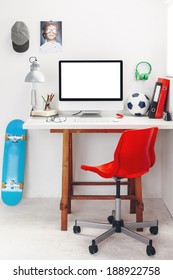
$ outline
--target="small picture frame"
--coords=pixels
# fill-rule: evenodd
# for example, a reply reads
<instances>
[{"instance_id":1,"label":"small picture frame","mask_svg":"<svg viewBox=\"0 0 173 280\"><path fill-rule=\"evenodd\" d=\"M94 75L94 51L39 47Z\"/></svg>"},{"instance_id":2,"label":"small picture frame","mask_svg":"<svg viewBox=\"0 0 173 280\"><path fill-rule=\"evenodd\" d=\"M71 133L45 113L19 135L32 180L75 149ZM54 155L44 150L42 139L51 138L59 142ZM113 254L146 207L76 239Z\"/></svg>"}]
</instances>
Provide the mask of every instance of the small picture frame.
<instances>
[{"instance_id":1,"label":"small picture frame","mask_svg":"<svg viewBox=\"0 0 173 280\"><path fill-rule=\"evenodd\" d=\"M54 53L61 52L62 50L62 22L60 21L41 21L40 24L40 52L45 53Z\"/></svg>"}]
</instances>

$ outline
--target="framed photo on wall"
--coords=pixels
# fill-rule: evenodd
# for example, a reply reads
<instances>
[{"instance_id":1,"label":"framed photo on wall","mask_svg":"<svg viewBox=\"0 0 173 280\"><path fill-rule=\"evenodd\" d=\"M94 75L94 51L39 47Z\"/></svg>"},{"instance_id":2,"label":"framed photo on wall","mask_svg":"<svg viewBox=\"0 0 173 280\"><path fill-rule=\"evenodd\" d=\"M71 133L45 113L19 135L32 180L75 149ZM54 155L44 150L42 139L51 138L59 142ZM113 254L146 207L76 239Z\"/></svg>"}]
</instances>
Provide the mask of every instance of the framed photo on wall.
<instances>
[{"instance_id":1,"label":"framed photo on wall","mask_svg":"<svg viewBox=\"0 0 173 280\"><path fill-rule=\"evenodd\" d=\"M56 53L62 51L62 22L60 21L41 21L40 24L40 51L43 53Z\"/></svg>"}]
</instances>

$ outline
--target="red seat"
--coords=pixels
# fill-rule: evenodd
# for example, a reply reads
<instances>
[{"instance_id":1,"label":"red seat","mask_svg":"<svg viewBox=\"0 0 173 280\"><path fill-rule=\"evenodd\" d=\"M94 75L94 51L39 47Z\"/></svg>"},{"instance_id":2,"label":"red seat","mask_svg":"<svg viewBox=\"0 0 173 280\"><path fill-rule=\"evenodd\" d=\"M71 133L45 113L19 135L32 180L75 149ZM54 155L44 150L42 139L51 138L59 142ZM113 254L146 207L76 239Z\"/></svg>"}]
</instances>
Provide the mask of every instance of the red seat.
<instances>
[{"instance_id":1,"label":"red seat","mask_svg":"<svg viewBox=\"0 0 173 280\"><path fill-rule=\"evenodd\" d=\"M148 172L150 168L154 165L155 159L154 146L157 134L158 128L147 128L149 129L133 130L128 130L124 132L120 138L119 142L114 153L114 157L113 161L107 163L99 166L95 166L81 165L81 168L86 171L90 171L96 173L102 177L105 178L119 177L122 178L133 178L138 177Z\"/></svg>"},{"instance_id":2,"label":"red seat","mask_svg":"<svg viewBox=\"0 0 173 280\"><path fill-rule=\"evenodd\" d=\"M116 182L116 208L112 215L108 217L109 224L103 226L110 229L101 236L92 241L92 245L88 247L91 254L95 253L99 250L97 244L99 243L109 236L116 232L122 232L141 241L147 245L147 255L155 255L155 249L152 245L152 240L144 238L130 230L130 228L135 229L139 228L150 227L150 232L157 235L158 229L158 221L133 223L128 224L124 224L124 222L121 218L121 206L120 183L122 178L137 178L148 172L150 168L154 165L155 161L155 153L154 148L158 131L158 127L152 127L152 128L129 130L125 131L121 136L117 146L115 150L113 160L107 163L97 166L81 165L81 168L86 171L90 171L96 173L100 176L104 178L113 178ZM76 220L74 228L74 232L76 233L80 232L80 225L85 226L89 226L93 227L98 226L102 228L103 224L86 222Z\"/></svg>"}]
</instances>

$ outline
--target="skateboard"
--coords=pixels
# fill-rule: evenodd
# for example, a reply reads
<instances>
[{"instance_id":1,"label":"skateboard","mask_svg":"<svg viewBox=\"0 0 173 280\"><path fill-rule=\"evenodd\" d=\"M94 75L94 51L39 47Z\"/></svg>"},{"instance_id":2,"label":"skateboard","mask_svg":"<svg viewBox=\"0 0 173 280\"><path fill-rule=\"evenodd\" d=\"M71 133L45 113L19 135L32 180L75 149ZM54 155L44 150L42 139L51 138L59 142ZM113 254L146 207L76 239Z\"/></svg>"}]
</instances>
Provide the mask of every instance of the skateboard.
<instances>
[{"instance_id":1,"label":"skateboard","mask_svg":"<svg viewBox=\"0 0 173 280\"><path fill-rule=\"evenodd\" d=\"M19 203L22 197L24 182L25 155L26 153L26 130L22 128L24 121L16 119L8 123L5 134L5 138L4 153L2 171L2 184L1 193L2 201L6 204L11 206L16 205Z\"/></svg>"}]
</instances>

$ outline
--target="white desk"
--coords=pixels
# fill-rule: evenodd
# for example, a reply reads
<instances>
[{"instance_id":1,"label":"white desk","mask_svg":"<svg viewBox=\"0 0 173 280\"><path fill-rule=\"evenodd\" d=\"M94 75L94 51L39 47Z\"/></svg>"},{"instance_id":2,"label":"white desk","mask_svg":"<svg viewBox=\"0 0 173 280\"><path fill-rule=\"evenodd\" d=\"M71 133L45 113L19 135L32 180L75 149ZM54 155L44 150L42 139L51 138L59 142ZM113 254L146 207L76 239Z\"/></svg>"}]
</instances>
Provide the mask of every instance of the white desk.
<instances>
[{"instance_id":1,"label":"white desk","mask_svg":"<svg viewBox=\"0 0 173 280\"><path fill-rule=\"evenodd\" d=\"M89 122L77 122L74 117L68 117L65 121L60 123L50 122L46 122L46 118L40 118L31 117L25 122L23 127L26 129L37 129L35 130L45 129L50 130L51 133L63 133L63 151L62 174L62 194L60 207L61 211L61 230L67 230L68 220L68 214L71 210L71 197L70 199L71 186L73 185L72 166L72 134L75 133L122 133L124 130L129 129L142 128L156 126L162 130L173 130L173 121L165 121L161 119L150 119L147 117L142 117L126 116L121 119L113 119L111 118L109 122L96 122L96 123L88 121Z\"/></svg>"},{"instance_id":2,"label":"white desk","mask_svg":"<svg viewBox=\"0 0 173 280\"><path fill-rule=\"evenodd\" d=\"M24 128L27 129L64 129L117 129L128 129L141 128L155 126L159 127L159 129L173 129L173 121L165 121L161 119L150 119L147 117L143 116L139 117L129 116L125 116L121 119L111 118L107 118L115 121L103 122L89 122L89 118L88 117L88 122L79 122L75 121L76 117L67 117L66 121L59 123L50 122L46 122L46 118L38 117L29 117L24 124Z\"/></svg>"}]
</instances>

